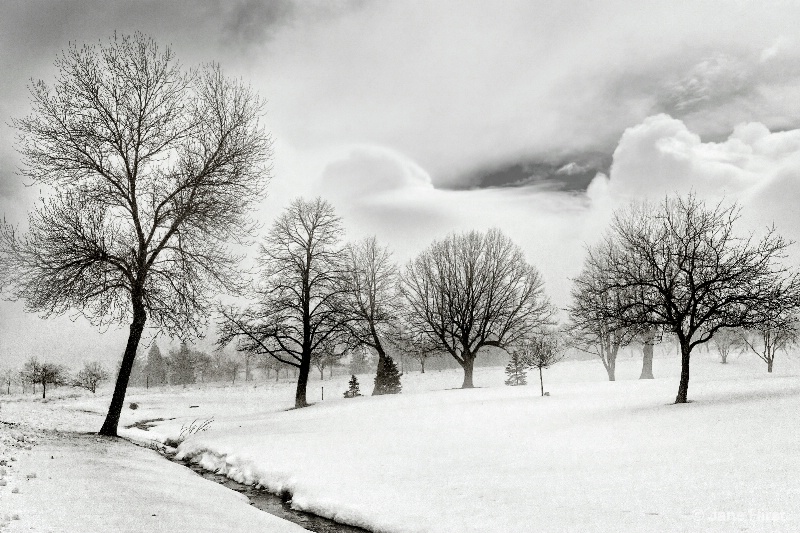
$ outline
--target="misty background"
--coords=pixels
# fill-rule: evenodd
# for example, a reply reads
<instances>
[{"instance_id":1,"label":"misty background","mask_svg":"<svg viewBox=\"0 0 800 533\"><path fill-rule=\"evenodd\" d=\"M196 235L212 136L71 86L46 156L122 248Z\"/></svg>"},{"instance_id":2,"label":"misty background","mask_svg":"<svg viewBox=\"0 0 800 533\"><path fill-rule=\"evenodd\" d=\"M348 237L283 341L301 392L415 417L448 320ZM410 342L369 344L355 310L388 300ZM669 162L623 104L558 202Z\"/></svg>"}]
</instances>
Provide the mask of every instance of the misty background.
<instances>
[{"instance_id":1,"label":"misty background","mask_svg":"<svg viewBox=\"0 0 800 533\"><path fill-rule=\"evenodd\" d=\"M54 80L53 61L69 43L98 42L117 32L141 31L172 47L185 66L216 60L227 74L245 80L268 100L267 126L275 140L274 176L258 217L267 226L293 196L325 196L336 206L351 239L373 234L392 248L401 265L435 239L457 230L499 227L520 245L544 277L546 291L559 308L568 304L569 278L579 272L585 243L598 239L615 208L637 198L657 199L668 193L693 191L710 200L738 200L744 207L741 228L757 231L774 222L779 232L792 240L800 238L800 211L795 207L800 169L800 43L796 37L800 7L789 2L699 1L677 3L604 1L522 2L279 1L138 2L6 1L0 29L0 215L24 228L28 211L46 191L32 186L16 173L19 161L9 120L28 114L27 86L31 79ZM128 324L102 331L70 316L45 321L23 312L21 302L0 302L0 360L14 367L33 355L66 364L121 355Z\"/></svg>"}]
</instances>

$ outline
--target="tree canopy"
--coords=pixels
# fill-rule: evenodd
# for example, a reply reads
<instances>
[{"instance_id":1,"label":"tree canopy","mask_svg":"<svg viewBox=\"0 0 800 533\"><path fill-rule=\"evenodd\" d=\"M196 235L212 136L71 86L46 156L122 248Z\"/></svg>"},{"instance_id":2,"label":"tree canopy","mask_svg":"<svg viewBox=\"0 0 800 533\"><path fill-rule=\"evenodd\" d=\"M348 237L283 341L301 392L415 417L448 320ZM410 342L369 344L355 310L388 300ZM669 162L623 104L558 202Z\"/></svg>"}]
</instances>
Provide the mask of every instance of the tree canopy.
<instances>
[{"instance_id":1,"label":"tree canopy","mask_svg":"<svg viewBox=\"0 0 800 533\"><path fill-rule=\"evenodd\" d=\"M12 272L11 294L24 300L28 310L47 316L76 311L97 325L130 322L130 334L111 405L101 433L114 436L135 355L145 323L176 337L187 338L200 334L211 304L211 292L237 289L239 261L228 246L250 235L249 209L265 194L272 143L262 124L263 100L246 85L226 78L216 64L186 70L175 60L172 51L140 33L113 37L109 42L82 46L72 45L56 60L57 78L52 86L40 80L30 84L31 114L11 122L18 133L18 149L23 161L22 174L51 191L29 215L27 234L5 223L0 231L2 260Z\"/></svg>"}]
</instances>

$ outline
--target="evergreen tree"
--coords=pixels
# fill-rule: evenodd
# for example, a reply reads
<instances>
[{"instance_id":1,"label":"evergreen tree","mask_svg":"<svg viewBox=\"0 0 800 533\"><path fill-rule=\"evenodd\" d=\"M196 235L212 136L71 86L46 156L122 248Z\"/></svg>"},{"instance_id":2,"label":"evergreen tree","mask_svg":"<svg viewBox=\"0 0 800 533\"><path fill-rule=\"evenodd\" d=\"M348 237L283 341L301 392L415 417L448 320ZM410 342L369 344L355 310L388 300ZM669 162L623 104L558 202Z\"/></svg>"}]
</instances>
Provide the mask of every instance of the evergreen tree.
<instances>
[{"instance_id":1,"label":"evergreen tree","mask_svg":"<svg viewBox=\"0 0 800 533\"><path fill-rule=\"evenodd\" d=\"M173 384L179 384L183 385L195 383L195 369L192 354L187 344L183 342L177 351L171 351L169 365L171 369L171 376Z\"/></svg>"},{"instance_id":2,"label":"evergreen tree","mask_svg":"<svg viewBox=\"0 0 800 533\"><path fill-rule=\"evenodd\" d=\"M396 394L401 392L402 387L400 379L401 374L399 372L396 365L390 356L386 355L382 359L380 363L382 367L377 373L375 379L375 385L373 395L392 394Z\"/></svg>"},{"instance_id":3,"label":"evergreen tree","mask_svg":"<svg viewBox=\"0 0 800 533\"><path fill-rule=\"evenodd\" d=\"M360 387L357 379L355 375L352 375L349 384L349 389L344 394L344 398L351 398L361 396L360 391Z\"/></svg>"},{"instance_id":4,"label":"evergreen tree","mask_svg":"<svg viewBox=\"0 0 800 533\"><path fill-rule=\"evenodd\" d=\"M528 365L521 354L516 350L511 353L511 359L505 369L505 372L508 377L505 382L506 385L512 386L527 385L526 376L526 369Z\"/></svg>"},{"instance_id":5,"label":"evergreen tree","mask_svg":"<svg viewBox=\"0 0 800 533\"><path fill-rule=\"evenodd\" d=\"M145 369L146 381L146 386L155 385L162 385L166 383L167 379L166 365L163 357L157 344L154 341L147 356L147 361Z\"/></svg>"}]
</instances>

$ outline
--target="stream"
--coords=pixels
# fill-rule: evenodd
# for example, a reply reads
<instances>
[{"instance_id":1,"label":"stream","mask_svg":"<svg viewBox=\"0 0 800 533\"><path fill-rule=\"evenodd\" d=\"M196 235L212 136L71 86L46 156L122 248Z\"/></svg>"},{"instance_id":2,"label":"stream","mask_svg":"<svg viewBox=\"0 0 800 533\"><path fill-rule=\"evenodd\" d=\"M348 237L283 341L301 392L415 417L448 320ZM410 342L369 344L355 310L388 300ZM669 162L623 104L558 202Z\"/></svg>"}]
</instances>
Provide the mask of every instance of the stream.
<instances>
[{"instance_id":1,"label":"stream","mask_svg":"<svg viewBox=\"0 0 800 533\"><path fill-rule=\"evenodd\" d=\"M279 496L262 489L236 482L223 475L206 470L194 463L179 460L166 456L171 460L188 468L204 478L215 482L245 495L253 506L263 511L299 525L310 531L320 533L370 533L369 531L358 527L341 524L330 519L302 511L292 509L289 500L285 500Z\"/></svg>"}]
</instances>

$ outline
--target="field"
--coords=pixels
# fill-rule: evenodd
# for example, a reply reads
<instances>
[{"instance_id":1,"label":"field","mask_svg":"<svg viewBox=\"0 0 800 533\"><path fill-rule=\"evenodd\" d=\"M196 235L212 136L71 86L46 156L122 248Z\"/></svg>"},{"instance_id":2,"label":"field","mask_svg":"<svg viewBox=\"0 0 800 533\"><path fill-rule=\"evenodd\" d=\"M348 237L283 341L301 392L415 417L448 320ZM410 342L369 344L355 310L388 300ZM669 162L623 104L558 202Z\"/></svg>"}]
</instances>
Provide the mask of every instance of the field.
<instances>
[{"instance_id":1,"label":"field","mask_svg":"<svg viewBox=\"0 0 800 533\"><path fill-rule=\"evenodd\" d=\"M678 360L662 353L654 362L655 380L638 381L640 360L632 354L618 362L618 381L609 383L599 361L566 361L545 372L546 398L539 395L538 377L530 373L527 387L505 387L502 367L476 368L476 390L456 390L461 380L457 369L403 375L403 395L344 399L348 376L311 382L309 397L316 405L292 411L293 383L251 382L231 386L215 384L130 390L122 422L124 436L139 442L175 440L190 427L211 420L206 430L189 435L178 448L179 456L220 471L241 482L260 484L275 492L291 494L293 506L376 531L394 532L653 531L797 531L800 527L800 427L800 361L785 356L777 361L775 374L767 374L764 363L747 354L721 366L713 352L694 355L688 405L671 405L677 389ZM74 439L96 439L70 432L96 430L109 398L106 390L93 396L59 388L59 399L47 402L16 398L2 404L0 419L28 429L32 450L5 447L24 458L43 446L58 450L59 444L46 436L53 428ZM6 520L8 531L22 531L30 519L30 501L42 490L57 509L67 505L43 478L71 474L28 462L38 478L23 482L19 472L15 482L26 490L10 495L9 486L0 487L0 515L20 511L20 520ZM146 449L101 442L105 462L131 448L146 461L134 474L117 470L116 476L143 476L140 484L168 494L176 491L158 484L173 483L187 472ZM245 529L229 522L237 506L247 509L243 521L254 511L237 499L217 497L173 502L191 516L199 510L206 526L219 522L232 531ZM101 531L102 515L81 530ZM362 391L371 392L370 376L361 376ZM211 492L226 490L193 476ZM91 486L90 476L75 474L79 482ZM98 466L81 446L86 464ZM202 530L186 523L176 531ZM82 489L82 497L91 499L91 488ZM105 506L109 524L115 511ZM191 494L204 493L199 484Z\"/></svg>"}]
</instances>

